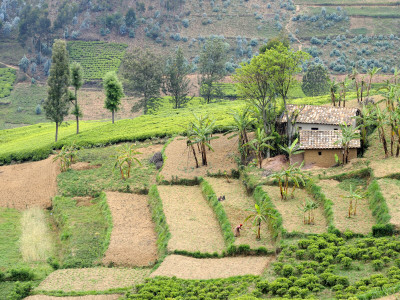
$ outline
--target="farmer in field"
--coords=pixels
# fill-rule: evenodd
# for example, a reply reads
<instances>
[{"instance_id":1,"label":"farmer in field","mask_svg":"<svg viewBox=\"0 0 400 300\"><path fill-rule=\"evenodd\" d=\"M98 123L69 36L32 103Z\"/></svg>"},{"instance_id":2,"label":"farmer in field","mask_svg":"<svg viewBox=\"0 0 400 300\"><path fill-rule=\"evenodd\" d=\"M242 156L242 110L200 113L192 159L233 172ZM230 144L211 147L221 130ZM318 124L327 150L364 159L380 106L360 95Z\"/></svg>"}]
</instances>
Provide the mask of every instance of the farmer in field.
<instances>
[{"instance_id":1,"label":"farmer in field","mask_svg":"<svg viewBox=\"0 0 400 300\"><path fill-rule=\"evenodd\" d=\"M240 224L235 228L235 232L234 236L236 237L240 237L240 231L243 225L241 224Z\"/></svg>"}]
</instances>

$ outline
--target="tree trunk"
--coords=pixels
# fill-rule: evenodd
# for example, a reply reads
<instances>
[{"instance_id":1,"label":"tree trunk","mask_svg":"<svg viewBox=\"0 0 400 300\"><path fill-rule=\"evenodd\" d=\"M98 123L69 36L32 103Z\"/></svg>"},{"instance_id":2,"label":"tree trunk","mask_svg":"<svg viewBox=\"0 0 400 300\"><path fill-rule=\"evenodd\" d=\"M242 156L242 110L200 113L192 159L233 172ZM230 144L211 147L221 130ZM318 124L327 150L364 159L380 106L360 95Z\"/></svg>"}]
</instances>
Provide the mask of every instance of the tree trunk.
<instances>
[{"instance_id":1,"label":"tree trunk","mask_svg":"<svg viewBox=\"0 0 400 300\"><path fill-rule=\"evenodd\" d=\"M57 121L56 124L56 129L55 138L55 142L57 142L58 138L58 129L59 125Z\"/></svg>"},{"instance_id":2,"label":"tree trunk","mask_svg":"<svg viewBox=\"0 0 400 300\"><path fill-rule=\"evenodd\" d=\"M381 126L380 130L381 128L380 132L381 130L381 138L385 154L385 158L388 158L388 154L387 143L384 131L384 130Z\"/></svg>"},{"instance_id":3,"label":"tree trunk","mask_svg":"<svg viewBox=\"0 0 400 300\"><path fill-rule=\"evenodd\" d=\"M193 144L192 144L189 146L193 149L192 150L195 160L196 164L196 168L200 167L199 166L195 150L193 146Z\"/></svg>"},{"instance_id":4,"label":"tree trunk","mask_svg":"<svg viewBox=\"0 0 400 300\"><path fill-rule=\"evenodd\" d=\"M77 129L76 134L79 134L79 120L78 105L77 94L77 90L75 87L75 107L76 117Z\"/></svg>"},{"instance_id":5,"label":"tree trunk","mask_svg":"<svg viewBox=\"0 0 400 300\"><path fill-rule=\"evenodd\" d=\"M76 115L76 119L77 127L76 134L79 134L79 117L80 116Z\"/></svg>"},{"instance_id":6,"label":"tree trunk","mask_svg":"<svg viewBox=\"0 0 400 300\"><path fill-rule=\"evenodd\" d=\"M114 116L115 112L113 108L112 113L112 124L114 124Z\"/></svg>"}]
</instances>

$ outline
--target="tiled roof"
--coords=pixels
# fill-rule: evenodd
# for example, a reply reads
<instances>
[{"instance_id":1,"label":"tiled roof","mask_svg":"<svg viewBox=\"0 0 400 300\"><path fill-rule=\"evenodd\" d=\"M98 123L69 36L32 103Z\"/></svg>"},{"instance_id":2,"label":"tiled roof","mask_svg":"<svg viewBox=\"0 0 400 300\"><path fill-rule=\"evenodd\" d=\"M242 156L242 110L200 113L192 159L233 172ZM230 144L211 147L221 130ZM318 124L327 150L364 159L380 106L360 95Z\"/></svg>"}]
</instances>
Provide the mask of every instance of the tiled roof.
<instances>
[{"instance_id":1,"label":"tiled roof","mask_svg":"<svg viewBox=\"0 0 400 300\"><path fill-rule=\"evenodd\" d=\"M291 105L286 105L290 115L293 113L296 108L300 111L299 115L297 119L297 123L319 124L338 125L346 123L347 124L351 124L353 121L353 117L357 115L358 109L356 108L350 108L327 106L307 105L303 106ZM282 116L281 122L287 122L287 118L286 114Z\"/></svg>"},{"instance_id":2,"label":"tiled roof","mask_svg":"<svg viewBox=\"0 0 400 300\"><path fill-rule=\"evenodd\" d=\"M302 130L299 132L300 138L300 149L341 149L342 147L340 143L335 144L341 137L342 131L340 130L329 131L315 130ZM360 139L355 139L350 142L350 148L360 148Z\"/></svg>"}]
</instances>

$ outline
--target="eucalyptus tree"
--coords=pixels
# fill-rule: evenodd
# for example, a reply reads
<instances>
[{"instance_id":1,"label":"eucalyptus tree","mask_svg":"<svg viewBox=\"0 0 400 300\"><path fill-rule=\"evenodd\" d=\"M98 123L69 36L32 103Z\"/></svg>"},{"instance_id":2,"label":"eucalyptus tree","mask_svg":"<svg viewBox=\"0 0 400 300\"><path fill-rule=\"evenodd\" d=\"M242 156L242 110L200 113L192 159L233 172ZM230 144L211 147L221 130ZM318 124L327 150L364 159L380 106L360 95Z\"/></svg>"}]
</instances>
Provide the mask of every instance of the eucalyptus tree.
<instances>
[{"instance_id":1,"label":"eucalyptus tree","mask_svg":"<svg viewBox=\"0 0 400 300\"><path fill-rule=\"evenodd\" d=\"M111 111L112 113L112 122L114 125L115 112L118 111L121 103L121 98L124 97L123 87L121 82L119 80L115 72L114 71L112 72L108 72L103 79L103 87L106 95L105 104L105 108Z\"/></svg>"},{"instance_id":2,"label":"eucalyptus tree","mask_svg":"<svg viewBox=\"0 0 400 300\"><path fill-rule=\"evenodd\" d=\"M72 112L71 112L76 118L76 125L77 127L76 134L79 134L79 117L82 117L82 112L78 104L78 91L82 86L84 82L83 77L83 70L80 64L76 62L73 62L71 66L71 84L74 88L74 93L73 97L69 97L74 107Z\"/></svg>"}]
</instances>

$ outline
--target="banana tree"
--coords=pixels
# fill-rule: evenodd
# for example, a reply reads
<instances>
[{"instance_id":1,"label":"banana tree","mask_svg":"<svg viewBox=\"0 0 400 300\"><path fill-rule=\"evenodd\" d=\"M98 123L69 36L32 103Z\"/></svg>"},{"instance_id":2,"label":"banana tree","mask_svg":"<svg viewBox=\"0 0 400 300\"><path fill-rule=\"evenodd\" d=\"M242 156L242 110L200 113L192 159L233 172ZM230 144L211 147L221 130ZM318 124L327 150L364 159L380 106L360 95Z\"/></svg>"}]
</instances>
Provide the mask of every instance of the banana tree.
<instances>
[{"instance_id":1,"label":"banana tree","mask_svg":"<svg viewBox=\"0 0 400 300\"><path fill-rule=\"evenodd\" d=\"M359 200L363 199L362 195L353 190L353 185L350 185L350 188L349 195L344 197L349 199L348 217L351 218L351 215L355 216L356 214L357 209L358 201ZM353 200L355 201L354 206L353 208Z\"/></svg>"},{"instance_id":2,"label":"banana tree","mask_svg":"<svg viewBox=\"0 0 400 300\"><path fill-rule=\"evenodd\" d=\"M337 144L341 144L341 145L343 149L343 159L342 163L343 165L348 163L349 149L350 143L352 140L360 138L360 134L358 132L358 127L354 128L354 127L350 125L348 126L345 121L344 124L340 124L341 130L341 135L338 140L334 143Z\"/></svg>"},{"instance_id":3,"label":"banana tree","mask_svg":"<svg viewBox=\"0 0 400 300\"><path fill-rule=\"evenodd\" d=\"M246 144L244 145L247 145L251 147L254 151L256 155L257 161L258 166L259 164L259 168L262 168L262 164L264 151L265 149L269 149L274 150L274 148L269 144L267 142L275 139L275 137L273 136L267 136L265 132L265 131L260 128L256 128L258 129L255 132L255 138Z\"/></svg>"},{"instance_id":4,"label":"banana tree","mask_svg":"<svg viewBox=\"0 0 400 300\"><path fill-rule=\"evenodd\" d=\"M269 175L269 178L272 178L278 180L278 184L280 189L281 199L283 200L287 200L289 193L289 182L292 182L293 186L290 196L293 197L295 189L300 187L300 184L305 187L305 181L308 177L300 170L303 166L304 162L299 165L296 163L288 166L288 168L281 170Z\"/></svg>"},{"instance_id":5,"label":"banana tree","mask_svg":"<svg viewBox=\"0 0 400 300\"><path fill-rule=\"evenodd\" d=\"M302 150L300 150L300 146L298 143L298 138L296 138L290 146L286 146L279 145L279 146L283 152L284 151L287 155L289 159L289 164L293 164L291 160L293 155L295 155L305 152Z\"/></svg>"},{"instance_id":6,"label":"banana tree","mask_svg":"<svg viewBox=\"0 0 400 300\"><path fill-rule=\"evenodd\" d=\"M374 67L374 68L368 70L368 72L367 72L369 76L369 83L367 89L367 98L370 94L370 90L372 85L372 79L374 75L378 73L381 69L381 68Z\"/></svg>"},{"instance_id":7,"label":"banana tree","mask_svg":"<svg viewBox=\"0 0 400 300\"><path fill-rule=\"evenodd\" d=\"M251 219L252 220L251 222L253 226L256 226L256 239L259 240L261 239L261 226L264 221L269 227L271 223L267 220L275 218L271 212L271 208L266 201L260 201L257 203L255 203L254 208L247 209L245 210L250 212L250 215L245 218L244 223Z\"/></svg>"},{"instance_id":8,"label":"banana tree","mask_svg":"<svg viewBox=\"0 0 400 300\"><path fill-rule=\"evenodd\" d=\"M125 180L130 177L130 174L132 166L136 163L141 164L140 160L134 156L142 153L135 151L135 145L131 144L131 145L126 144L119 150L117 155L115 157L114 155L115 161L114 168L118 168L122 179Z\"/></svg>"},{"instance_id":9,"label":"banana tree","mask_svg":"<svg viewBox=\"0 0 400 300\"><path fill-rule=\"evenodd\" d=\"M301 205L300 209L303 213L303 223L306 225L313 225L314 223L314 211L318 208L318 204L315 202L307 198L306 197L306 201ZM307 217L306 219L306 215L308 215Z\"/></svg>"}]
</instances>

